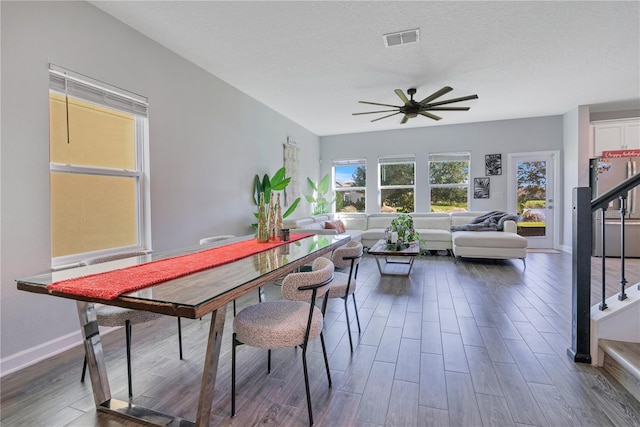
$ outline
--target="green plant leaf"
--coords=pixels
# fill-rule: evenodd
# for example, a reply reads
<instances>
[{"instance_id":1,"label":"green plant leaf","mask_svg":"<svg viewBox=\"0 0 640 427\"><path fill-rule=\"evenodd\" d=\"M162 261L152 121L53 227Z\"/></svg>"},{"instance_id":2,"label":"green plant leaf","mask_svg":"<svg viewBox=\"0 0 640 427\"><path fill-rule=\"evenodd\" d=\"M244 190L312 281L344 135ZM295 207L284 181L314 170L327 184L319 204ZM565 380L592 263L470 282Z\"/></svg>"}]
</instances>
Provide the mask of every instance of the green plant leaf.
<instances>
[{"instance_id":1,"label":"green plant leaf","mask_svg":"<svg viewBox=\"0 0 640 427\"><path fill-rule=\"evenodd\" d=\"M271 193L272 189L271 182L268 175L266 173L263 178L262 187L263 185L264 199L264 203L267 204L270 202Z\"/></svg>"},{"instance_id":2,"label":"green plant leaf","mask_svg":"<svg viewBox=\"0 0 640 427\"><path fill-rule=\"evenodd\" d=\"M259 196L262 191L263 191L262 187L262 183L260 181L259 175L256 174L254 180L254 201L257 206L259 203Z\"/></svg>"},{"instance_id":3,"label":"green plant leaf","mask_svg":"<svg viewBox=\"0 0 640 427\"><path fill-rule=\"evenodd\" d=\"M301 199L299 196L298 198L294 200L294 201L290 206L285 212L283 215L283 218L285 218L289 216L295 209L298 205Z\"/></svg>"},{"instance_id":4,"label":"green plant leaf","mask_svg":"<svg viewBox=\"0 0 640 427\"><path fill-rule=\"evenodd\" d=\"M305 197L308 202L311 203L317 203L316 199L314 197L307 195Z\"/></svg>"},{"instance_id":5,"label":"green plant leaf","mask_svg":"<svg viewBox=\"0 0 640 427\"><path fill-rule=\"evenodd\" d=\"M287 187L291 180L291 178L287 178L276 184L278 185L271 184L271 188L275 191L279 191L283 190Z\"/></svg>"},{"instance_id":6,"label":"green plant leaf","mask_svg":"<svg viewBox=\"0 0 640 427\"><path fill-rule=\"evenodd\" d=\"M307 178L307 182L311 191L314 192L319 191L314 181L312 181L308 176Z\"/></svg>"},{"instance_id":7,"label":"green plant leaf","mask_svg":"<svg viewBox=\"0 0 640 427\"><path fill-rule=\"evenodd\" d=\"M278 169L271 179L271 184L274 189L279 186L285 178L285 176L286 172L285 167L280 167L282 168Z\"/></svg>"},{"instance_id":8,"label":"green plant leaf","mask_svg":"<svg viewBox=\"0 0 640 427\"><path fill-rule=\"evenodd\" d=\"M320 181L317 187L317 191L321 194L327 194L328 190L329 190L330 178L329 174L325 174L325 175Z\"/></svg>"}]
</instances>

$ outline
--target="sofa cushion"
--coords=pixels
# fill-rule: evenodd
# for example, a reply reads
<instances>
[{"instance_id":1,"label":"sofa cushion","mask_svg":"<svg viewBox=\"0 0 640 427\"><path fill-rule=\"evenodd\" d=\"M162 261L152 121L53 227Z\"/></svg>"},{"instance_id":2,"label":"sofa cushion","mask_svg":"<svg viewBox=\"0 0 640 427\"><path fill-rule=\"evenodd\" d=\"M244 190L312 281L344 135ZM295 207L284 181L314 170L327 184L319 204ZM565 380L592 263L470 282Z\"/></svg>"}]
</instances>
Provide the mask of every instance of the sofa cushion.
<instances>
[{"instance_id":1,"label":"sofa cushion","mask_svg":"<svg viewBox=\"0 0 640 427\"><path fill-rule=\"evenodd\" d=\"M424 216L417 214L413 215L414 228L417 230L426 229L433 229L450 230L451 220L449 214L443 213L435 213L428 216Z\"/></svg>"},{"instance_id":2,"label":"sofa cushion","mask_svg":"<svg viewBox=\"0 0 640 427\"><path fill-rule=\"evenodd\" d=\"M339 220L335 220L337 221L326 221L324 224L324 228L327 229L334 229L340 234L345 232L345 229L343 223Z\"/></svg>"},{"instance_id":3,"label":"sofa cushion","mask_svg":"<svg viewBox=\"0 0 640 427\"><path fill-rule=\"evenodd\" d=\"M391 226L391 222L396 216L396 214L370 214L368 218L367 229L384 229Z\"/></svg>"},{"instance_id":4,"label":"sofa cushion","mask_svg":"<svg viewBox=\"0 0 640 427\"><path fill-rule=\"evenodd\" d=\"M346 230L367 230L367 214L363 213L340 213L335 216L342 221L344 225Z\"/></svg>"},{"instance_id":5,"label":"sofa cushion","mask_svg":"<svg viewBox=\"0 0 640 427\"><path fill-rule=\"evenodd\" d=\"M516 234L498 231L488 231L484 232L480 231L458 231L452 233L452 241L454 246L485 248L511 248L522 249L527 247L527 239Z\"/></svg>"},{"instance_id":6,"label":"sofa cushion","mask_svg":"<svg viewBox=\"0 0 640 427\"><path fill-rule=\"evenodd\" d=\"M431 229L419 229L415 230L420 234L420 239L426 242L447 242L451 241L451 232L448 230L439 229L435 229L429 228Z\"/></svg>"}]
</instances>

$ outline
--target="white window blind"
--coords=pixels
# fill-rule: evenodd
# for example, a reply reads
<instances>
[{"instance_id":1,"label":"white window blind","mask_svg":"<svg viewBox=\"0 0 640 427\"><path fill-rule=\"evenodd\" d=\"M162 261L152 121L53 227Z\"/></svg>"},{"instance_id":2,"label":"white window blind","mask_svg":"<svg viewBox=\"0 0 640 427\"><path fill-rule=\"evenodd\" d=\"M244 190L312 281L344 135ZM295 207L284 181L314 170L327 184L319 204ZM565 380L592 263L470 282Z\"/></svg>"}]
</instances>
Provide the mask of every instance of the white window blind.
<instances>
[{"instance_id":1,"label":"white window blind","mask_svg":"<svg viewBox=\"0 0 640 427\"><path fill-rule=\"evenodd\" d=\"M148 117L148 103L146 98L127 91L90 78L54 65L50 63L50 89L57 92L73 97L91 102L96 104L139 116Z\"/></svg>"},{"instance_id":2,"label":"white window blind","mask_svg":"<svg viewBox=\"0 0 640 427\"><path fill-rule=\"evenodd\" d=\"M407 155L405 156L381 157L379 159L379 164L389 164L406 163L415 162L415 156L413 155Z\"/></svg>"}]
</instances>

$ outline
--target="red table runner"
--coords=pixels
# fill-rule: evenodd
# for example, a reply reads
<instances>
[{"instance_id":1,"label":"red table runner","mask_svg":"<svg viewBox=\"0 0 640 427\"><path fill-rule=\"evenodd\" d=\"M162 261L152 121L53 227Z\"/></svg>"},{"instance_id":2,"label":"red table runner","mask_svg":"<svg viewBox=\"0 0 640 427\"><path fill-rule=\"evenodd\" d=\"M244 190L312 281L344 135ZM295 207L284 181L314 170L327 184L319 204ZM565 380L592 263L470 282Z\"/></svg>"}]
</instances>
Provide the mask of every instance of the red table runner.
<instances>
[{"instance_id":1,"label":"red table runner","mask_svg":"<svg viewBox=\"0 0 640 427\"><path fill-rule=\"evenodd\" d=\"M111 271L84 276L55 282L46 287L50 290L80 296L110 300L115 299L120 295L211 268L232 262L261 252L311 236L313 234L292 234L289 241L277 241L265 243L259 243L254 239L239 242L213 248L194 253L159 260Z\"/></svg>"}]
</instances>

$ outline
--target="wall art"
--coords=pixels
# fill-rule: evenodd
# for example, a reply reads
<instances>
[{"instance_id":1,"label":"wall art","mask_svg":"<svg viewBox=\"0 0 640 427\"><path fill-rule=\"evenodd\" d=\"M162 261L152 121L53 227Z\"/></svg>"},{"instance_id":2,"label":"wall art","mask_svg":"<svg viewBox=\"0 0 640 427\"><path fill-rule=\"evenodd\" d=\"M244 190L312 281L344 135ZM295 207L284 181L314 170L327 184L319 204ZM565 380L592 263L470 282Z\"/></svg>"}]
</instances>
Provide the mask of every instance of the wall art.
<instances>
[{"instance_id":1,"label":"wall art","mask_svg":"<svg viewBox=\"0 0 640 427\"><path fill-rule=\"evenodd\" d=\"M491 176L498 175L502 175L502 165L501 154L487 154L485 157L485 171L486 169L485 175Z\"/></svg>"},{"instance_id":2,"label":"wall art","mask_svg":"<svg viewBox=\"0 0 640 427\"><path fill-rule=\"evenodd\" d=\"M478 178L474 178L474 199L486 199L490 198L490 178L486 177L482 177Z\"/></svg>"}]
</instances>

